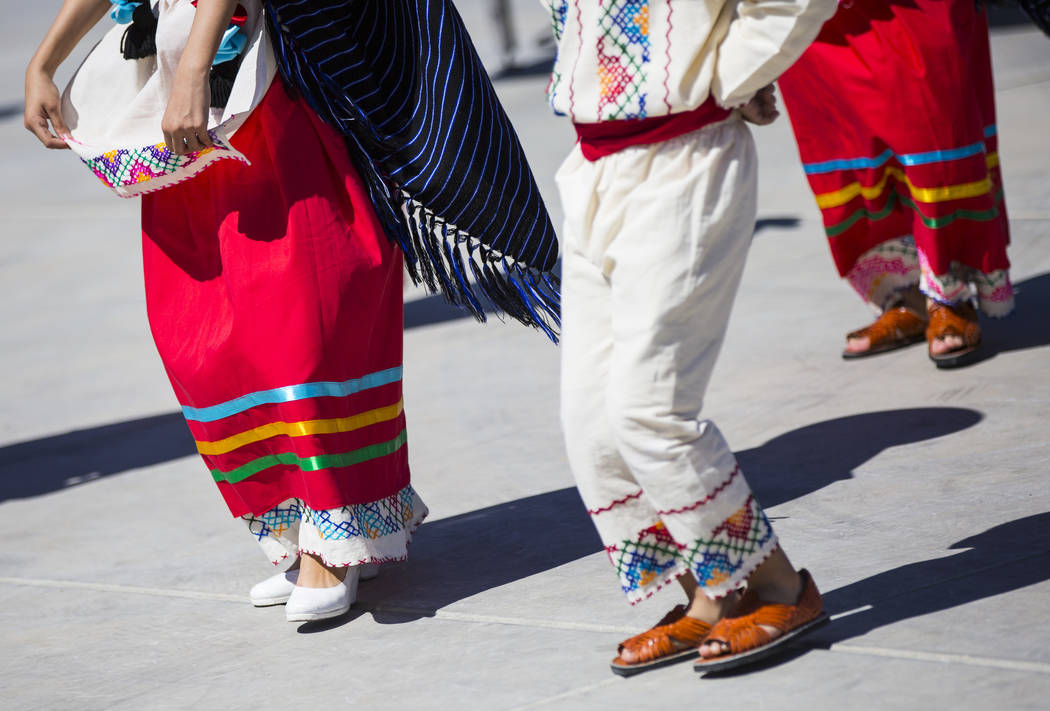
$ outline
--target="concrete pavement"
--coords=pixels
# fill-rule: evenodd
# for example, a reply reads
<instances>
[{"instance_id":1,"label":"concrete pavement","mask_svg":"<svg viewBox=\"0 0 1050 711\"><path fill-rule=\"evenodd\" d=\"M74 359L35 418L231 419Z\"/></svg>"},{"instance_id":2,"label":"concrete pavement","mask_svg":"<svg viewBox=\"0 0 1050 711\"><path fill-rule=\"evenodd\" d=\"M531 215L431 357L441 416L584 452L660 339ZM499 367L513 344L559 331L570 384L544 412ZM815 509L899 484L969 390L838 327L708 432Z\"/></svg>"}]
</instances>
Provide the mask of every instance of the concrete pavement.
<instances>
[{"instance_id":1,"label":"concrete pavement","mask_svg":"<svg viewBox=\"0 0 1050 711\"><path fill-rule=\"evenodd\" d=\"M404 563L384 567L378 580L361 584L361 602L347 618L325 625L286 624L281 608L254 610L245 599L249 585L271 572L240 523L231 519L194 452L149 337L142 300L136 203L109 198L70 155L40 151L11 110L0 110L2 234L0 241L0 539L0 709L222 709L290 705L371 709L636 709L645 705L788 709L1045 709L1050 691L1050 496L1046 492L1050 459L1050 187L1050 41L1030 28L1006 25L994 30L1000 146L1011 217L1018 313L1007 321L985 323L988 358L965 371L937 372L919 347L855 363L838 359L843 333L867 321L867 311L835 275L785 119L756 133L761 161L760 220L726 344L705 405L730 440L793 561L812 570L837 620L787 657L752 673L701 680L684 664L623 681L607 671L618 640L653 623L678 599L672 589L633 609L627 605L571 483L557 424L557 350L539 334L511 324L476 325L416 291L407 306L405 391L415 485L432 510ZM561 215L551 175L573 140L568 125L550 116L542 100L544 77L526 75L497 83L556 219ZM32 7L0 28L0 107L18 107L23 63L46 25L48 12ZM481 0L459 3L486 59L498 56ZM546 19L528 4L514 6L522 37L537 37Z\"/></svg>"}]
</instances>

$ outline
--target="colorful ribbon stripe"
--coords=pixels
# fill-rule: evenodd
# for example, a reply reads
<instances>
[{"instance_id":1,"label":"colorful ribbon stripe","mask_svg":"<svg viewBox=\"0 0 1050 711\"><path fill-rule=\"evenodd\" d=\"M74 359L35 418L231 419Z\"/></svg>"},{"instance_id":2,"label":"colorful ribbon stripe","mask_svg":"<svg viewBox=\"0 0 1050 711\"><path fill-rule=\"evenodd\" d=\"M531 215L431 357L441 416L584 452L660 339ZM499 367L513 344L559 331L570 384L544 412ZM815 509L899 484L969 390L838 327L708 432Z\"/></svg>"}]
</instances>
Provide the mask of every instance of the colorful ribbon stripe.
<instances>
[{"instance_id":1,"label":"colorful ribbon stripe","mask_svg":"<svg viewBox=\"0 0 1050 711\"><path fill-rule=\"evenodd\" d=\"M238 483L271 467L283 465L296 466L303 472L350 466L392 454L404 446L407 438L403 423L398 423L404 412L399 387L390 395L396 402L344 417L265 422L228 436L214 439L199 438L196 442L199 452L210 460L212 477L218 482ZM183 406L183 412L187 419L202 426L250 411L258 406L280 404L318 398L350 398L358 393L392 384L400 384L403 369L399 366L340 382L312 382L258 391L207 407ZM373 440L369 444L344 452L317 451L314 455L290 451L273 451L245 462L246 453L240 453L239 457L227 457L243 447L277 437L304 437L314 435L338 435L383 425L364 435L364 441ZM283 440L269 445L273 449L290 449L294 446ZM316 442L308 441L305 447L313 447ZM246 416L250 422L255 413ZM270 407L265 412L274 413Z\"/></svg>"}]
</instances>

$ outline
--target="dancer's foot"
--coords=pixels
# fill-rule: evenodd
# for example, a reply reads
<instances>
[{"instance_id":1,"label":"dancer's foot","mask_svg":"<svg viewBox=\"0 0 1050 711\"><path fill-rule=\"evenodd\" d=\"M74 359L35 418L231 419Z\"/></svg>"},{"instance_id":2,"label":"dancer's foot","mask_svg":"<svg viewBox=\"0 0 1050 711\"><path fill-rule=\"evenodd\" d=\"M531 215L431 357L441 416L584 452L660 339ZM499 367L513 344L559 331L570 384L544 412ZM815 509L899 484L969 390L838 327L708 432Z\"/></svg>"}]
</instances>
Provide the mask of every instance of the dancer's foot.
<instances>
[{"instance_id":1,"label":"dancer's foot","mask_svg":"<svg viewBox=\"0 0 1050 711\"><path fill-rule=\"evenodd\" d=\"M360 570L360 566L338 569L345 575L337 577L331 569L325 569L318 561L312 564L305 560L300 575L300 580L306 570L314 566L327 570L329 574L318 576L314 582L326 582L335 581L334 585L317 586L311 587L299 585L295 587L286 604L285 611L286 619L291 622L316 621L337 617L345 614L356 600Z\"/></svg>"},{"instance_id":2,"label":"dancer's foot","mask_svg":"<svg viewBox=\"0 0 1050 711\"><path fill-rule=\"evenodd\" d=\"M687 573L678 579L688 599L688 605L678 605L652 628L621 643L618 649L618 655L612 662L613 671L624 676L694 656L698 645L706 635L711 626L732 608L739 596L737 592L718 600L712 600L703 594L692 574Z\"/></svg>"},{"instance_id":3,"label":"dancer's foot","mask_svg":"<svg viewBox=\"0 0 1050 711\"><path fill-rule=\"evenodd\" d=\"M872 324L847 334L846 346L842 354L843 358L852 359L894 350L923 340L927 320L926 313L925 298L916 287L902 292L897 300L880 315Z\"/></svg>"},{"instance_id":4,"label":"dancer's foot","mask_svg":"<svg viewBox=\"0 0 1050 711\"><path fill-rule=\"evenodd\" d=\"M952 305L938 303L931 300L928 302L929 324L926 334L929 356L939 368L949 368L968 364L976 360L981 342L981 334L976 310L968 301Z\"/></svg>"},{"instance_id":5,"label":"dancer's foot","mask_svg":"<svg viewBox=\"0 0 1050 711\"><path fill-rule=\"evenodd\" d=\"M805 570L795 571L780 548L748 579L748 588L732 612L715 624L699 648L701 659L694 663L694 671L706 673L731 669L757 662L784 649L796 639L826 624L830 619L824 611L822 598L810 574Z\"/></svg>"},{"instance_id":6,"label":"dancer's foot","mask_svg":"<svg viewBox=\"0 0 1050 711\"><path fill-rule=\"evenodd\" d=\"M748 591L762 603L792 605L797 601L802 591L804 583L798 572L794 569L783 550L778 547L752 574L748 580ZM700 655L704 660L730 653L729 646L723 641L709 638L700 645ZM780 635L783 631L768 625L759 625L773 640ZM740 605L741 599L737 598L734 607Z\"/></svg>"},{"instance_id":7,"label":"dancer's foot","mask_svg":"<svg viewBox=\"0 0 1050 711\"><path fill-rule=\"evenodd\" d=\"M344 580L347 574L348 567L326 567L319 557L308 553L303 553L299 560L300 568L296 584L300 587L313 588L325 588L337 586Z\"/></svg>"}]
</instances>

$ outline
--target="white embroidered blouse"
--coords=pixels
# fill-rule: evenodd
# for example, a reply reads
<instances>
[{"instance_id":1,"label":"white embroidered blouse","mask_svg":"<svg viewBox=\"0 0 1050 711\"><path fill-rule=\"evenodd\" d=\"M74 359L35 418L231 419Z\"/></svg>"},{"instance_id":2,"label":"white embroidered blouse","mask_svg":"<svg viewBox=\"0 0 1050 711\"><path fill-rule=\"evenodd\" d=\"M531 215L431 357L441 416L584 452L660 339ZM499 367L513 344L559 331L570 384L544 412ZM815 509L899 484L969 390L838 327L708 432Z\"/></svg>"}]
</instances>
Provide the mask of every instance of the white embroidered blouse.
<instances>
[{"instance_id":1,"label":"white embroidered blouse","mask_svg":"<svg viewBox=\"0 0 1050 711\"><path fill-rule=\"evenodd\" d=\"M736 108L748 102L758 90L772 82L799 57L837 7L837 0L541 0L551 13L559 51L548 87L548 98L555 111L582 123L666 115L695 109L711 96L724 108Z\"/></svg>"},{"instance_id":2,"label":"white embroidered blouse","mask_svg":"<svg viewBox=\"0 0 1050 711\"><path fill-rule=\"evenodd\" d=\"M247 15L244 30L246 38L242 61L224 109L211 109L208 125L215 146L186 155L175 155L166 149L160 123L172 88L174 75L196 13L192 0L151 0L156 19L156 56L132 60L124 59L121 50L126 25L115 25L90 52L63 93L62 113L72 133L68 145L105 185L122 197L135 197L189 179L218 159L248 160L227 141L261 100L275 75L276 65L266 33L261 0L239 0Z\"/></svg>"}]
</instances>

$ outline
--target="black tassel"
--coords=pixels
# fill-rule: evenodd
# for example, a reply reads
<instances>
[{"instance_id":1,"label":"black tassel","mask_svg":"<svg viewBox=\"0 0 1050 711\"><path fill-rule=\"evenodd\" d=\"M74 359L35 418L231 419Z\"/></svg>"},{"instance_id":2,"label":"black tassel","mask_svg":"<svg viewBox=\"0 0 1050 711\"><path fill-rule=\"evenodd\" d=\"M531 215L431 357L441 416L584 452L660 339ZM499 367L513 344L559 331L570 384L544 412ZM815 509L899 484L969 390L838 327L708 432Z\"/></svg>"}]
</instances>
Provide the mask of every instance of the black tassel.
<instances>
[{"instance_id":1,"label":"black tassel","mask_svg":"<svg viewBox=\"0 0 1050 711\"><path fill-rule=\"evenodd\" d=\"M437 233L439 228L437 218L428 211L424 211L425 216L424 245L427 254L432 264L439 288L447 301L454 305L460 305L458 294L451 281L448 268L443 257L442 242Z\"/></svg>"},{"instance_id":2,"label":"black tassel","mask_svg":"<svg viewBox=\"0 0 1050 711\"><path fill-rule=\"evenodd\" d=\"M157 24L157 19L154 15L149 2L142 2L136 6L133 12L132 19L122 38L121 45L122 54L125 59L140 59L156 55L156 45L155 40Z\"/></svg>"},{"instance_id":3,"label":"black tassel","mask_svg":"<svg viewBox=\"0 0 1050 711\"><path fill-rule=\"evenodd\" d=\"M229 100L235 79L241 63L241 55L220 64L212 66L209 77L209 83L211 95L210 107L221 109L225 108Z\"/></svg>"},{"instance_id":4,"label":"black tassel","mask_svg":"<svg viewBox=\"0 0 1050 711\"><path fill-rule=\"evenodd\" d=\"M423 243L424 238L422 234L424 228L423 219L423 212L420 207L414 206L410 213L409 221L412 239L412 251L417 256L420 278L429 291L433 293L438 291L433 264L427 256Z\"/></svg>"},{"instance_id":5,"label":"black tassel","mask_svg":"<svg viewBox=\"0 0 1050 711\"><path fill-rule=\"evenodd\" d=\"M462 261L458 236L454 231L451 239L446 231L443 235L445 254L449 265L458 285L458 290L463 302L462 306L468 309L478 321L485 322L485 317L483 307L478 301L465 274L464 266Z\"/></svg>"}]
</instances>

